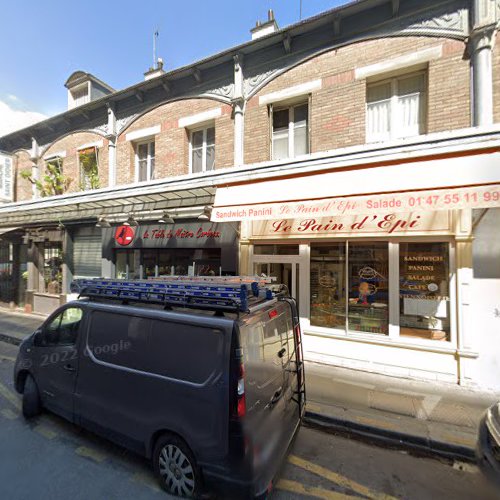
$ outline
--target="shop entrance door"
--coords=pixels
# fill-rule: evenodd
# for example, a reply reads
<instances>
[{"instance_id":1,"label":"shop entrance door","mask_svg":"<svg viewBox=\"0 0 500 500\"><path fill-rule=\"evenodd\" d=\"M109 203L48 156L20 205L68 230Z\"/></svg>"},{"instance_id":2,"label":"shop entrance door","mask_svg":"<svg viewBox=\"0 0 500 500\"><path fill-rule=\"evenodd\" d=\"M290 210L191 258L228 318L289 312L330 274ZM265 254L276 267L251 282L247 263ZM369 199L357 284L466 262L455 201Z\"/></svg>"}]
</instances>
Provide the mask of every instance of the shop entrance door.
<instances>
[{"instance_id":1,"label":"shop entrance door","mask_svg":"<svg viewBox=\"0 0 500 500\"><path fill-rule=\"evenodd\" d=\"M253 273L260 276L264 275L268 277L276 277L276 282L287 286L291 296L297 300L299 306L300 285L299 287L299 270L300 260L299 256L288 256L278 255L274 256L268 255L253 255Z\"/></svg>"}]
</instances>

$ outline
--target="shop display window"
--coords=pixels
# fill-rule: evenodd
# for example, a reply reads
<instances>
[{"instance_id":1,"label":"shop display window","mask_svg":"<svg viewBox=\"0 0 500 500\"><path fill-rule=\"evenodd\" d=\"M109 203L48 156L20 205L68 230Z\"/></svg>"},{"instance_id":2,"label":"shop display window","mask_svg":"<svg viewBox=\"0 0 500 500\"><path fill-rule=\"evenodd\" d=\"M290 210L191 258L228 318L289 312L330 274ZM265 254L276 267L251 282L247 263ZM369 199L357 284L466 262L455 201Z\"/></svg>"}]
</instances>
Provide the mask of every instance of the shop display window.
<instances>
[{"instance_id":1,"label":"shop display window","mask_svg":"<svg viewBox=\"0 0 500 500\"><path fill-rule=\"evenodd\" d=\"M116 278L123 279L135 279L140 277L136 274L137 267L135 263L135 259L134 250L116 250L115 263L115 272Z\"/></svg>"},{"instance_id":2,"label":"shop display window","mask_svg":"<svg viewBox=\"0 0 500 500\"><path fill-rule=\"evenodd\" d=\"M346 301L345 278L345 243L332 244L326 245L311 245L311 325L341 329L346 329Z\"/></svg>"},{"instance_id":3,"label":"shop display window","mask_svg":"<svg viewBox=\"0 0 500 500\"><path fill-rule=\"evenodd\" d=\"M348 314L348 330L381 334L388 334L388 311L389 307L388 280L388 243L354 243L350 242L348 256L348 281L349 291Z\"/></svg>"},{"instance_id":4,"label":"shop display window","mask_svg":"<svg viewBox=\"0 0 500 500\"><path fill-rule=\"evenodd\" d=\"M51 294L57 294L61 293L62 283L62 243L47 243L44 248L44 279L45 291Z\"/></svg>"},{"instance_id":5,"label":"shop display window","mask_svg":"<svg viewBox=\"0 0 500 500\"><path fill-rule=\"evenodd\" d=\"M448 243L400 243L399 247L400 317L400 336L446 341L450 339L450 307L449 284L449 254Z\"/></svg>"}]
</instances>

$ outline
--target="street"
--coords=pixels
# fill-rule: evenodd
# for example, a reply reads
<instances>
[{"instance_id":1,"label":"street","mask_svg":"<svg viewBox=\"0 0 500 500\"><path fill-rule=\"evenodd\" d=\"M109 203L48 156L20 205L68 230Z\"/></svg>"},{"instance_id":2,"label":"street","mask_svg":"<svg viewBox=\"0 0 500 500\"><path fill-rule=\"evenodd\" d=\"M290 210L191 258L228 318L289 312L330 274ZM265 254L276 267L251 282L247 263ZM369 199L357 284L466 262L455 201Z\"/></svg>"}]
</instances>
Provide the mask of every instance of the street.
<instances>
[{"instance_id":1,"label":"street","mask_svg":"<svg viewBox=\"0 0 500 500\"><path fill-rule=\"evenodd\" d=\"M15 500L38 498L63 499L71 498L75 500L92 498L149 499L168 497L158 487L146 460L106 441L53 415L46 413L31 422L25 421L20 412L20 398L13 388L12 373L17 347L0 341L0 436L1 444L0 497ZM401 451L385 449L304 427L300 431L283 468L272 495L273 500L316 498L330 500L350 497L371 498L437 499L442 498L465 499L473 498L494 499L495 495L477 468L469 464L451 464L427 458L418 458Z\"/></svg>"}]
</instances>

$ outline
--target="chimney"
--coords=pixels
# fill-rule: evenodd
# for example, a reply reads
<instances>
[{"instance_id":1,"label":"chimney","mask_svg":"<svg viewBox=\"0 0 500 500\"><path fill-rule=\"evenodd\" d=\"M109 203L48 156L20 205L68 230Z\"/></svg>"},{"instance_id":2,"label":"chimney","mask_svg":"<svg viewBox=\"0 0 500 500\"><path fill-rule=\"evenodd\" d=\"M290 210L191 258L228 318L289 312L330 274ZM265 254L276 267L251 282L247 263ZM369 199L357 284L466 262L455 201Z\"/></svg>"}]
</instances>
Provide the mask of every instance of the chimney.
<instances>
[{"instance_id":1,"label":"chimney","mask_svg":"<svg viewBox=\"0 0 500 500\"><path fill-rule=\"evenodd\" d=\"M159 57L158 56L156 67L149 68L149 70L148 71L144 73L144 80L146 81L160 76L164 74L165 74L165 70L163 70L163 64L164 66L163 59Z\"/></svg>"},{"instance_id":2,"label":"chimney","mask_svg":"<svg viewBox=\"0 0 500 500\"><path fill-rule=\"evenodd\" d=\"M268 20L265 22L257 21L256 26L252 29L250 31L252 35L252 40L254 40L278 31L278 26L274 17L274 13L272 9L268 9Z\"/></svg>"}]
</instances>

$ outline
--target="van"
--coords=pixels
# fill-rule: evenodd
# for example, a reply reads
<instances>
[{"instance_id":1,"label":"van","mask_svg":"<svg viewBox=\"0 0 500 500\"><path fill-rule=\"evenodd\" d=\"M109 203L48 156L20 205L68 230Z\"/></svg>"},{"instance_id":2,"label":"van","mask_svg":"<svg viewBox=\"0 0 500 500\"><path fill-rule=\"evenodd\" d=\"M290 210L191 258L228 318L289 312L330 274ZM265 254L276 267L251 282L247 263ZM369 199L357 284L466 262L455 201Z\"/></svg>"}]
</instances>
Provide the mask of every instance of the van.
<instances>
[{"instance_id":1,"label":"van","mask_svg":"<svg viewBox=\"0 0 500 500\"><path fill-rule=\"evenodd\" d=\"M198 498L204 492L214 490L230 498L265 498L271 489L273 480L302 420L305 402L305 386L300 327L296 303L285 291L273 291L268 284L241 278L178 279L167 280L77 280L71 287L80 293L79 299L61 306L29 337L21 344L14 371L16 390L23 395L23 414L28 418L36 416L44 408L150 459L161 487L173 495Z\"/></svg>"}]
</instances>

